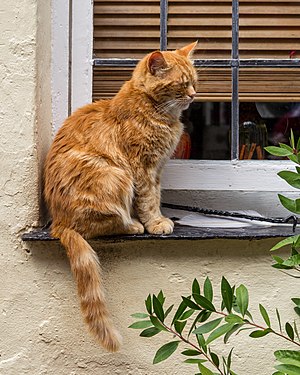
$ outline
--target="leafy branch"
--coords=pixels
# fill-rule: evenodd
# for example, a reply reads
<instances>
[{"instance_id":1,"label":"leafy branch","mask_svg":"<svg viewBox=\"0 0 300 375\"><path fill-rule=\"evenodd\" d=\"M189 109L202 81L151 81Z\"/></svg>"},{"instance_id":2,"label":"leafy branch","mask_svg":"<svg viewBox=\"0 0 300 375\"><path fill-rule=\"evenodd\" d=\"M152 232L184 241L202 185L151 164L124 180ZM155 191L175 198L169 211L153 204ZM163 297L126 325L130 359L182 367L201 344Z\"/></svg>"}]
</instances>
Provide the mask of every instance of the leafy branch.
<instances>
[{"instance_id":1,"label":"leafy branch","mask_svg":"<svg viewBox=\"0 0 300 375\"><path fill-rule=\"evenodd\" d=\"M192 357L185 360L184 363L197 364L201 374L206 375L218 374L225 375L236 375L231 368L232 348L227 357L220 357L210 349L210 344L222 336L226 344L231 336L245 330L251 330L250 337L255 338L263 337L269 334L274 334L300 347L300 339L296 323L291 324L287 321L284 326L285 334L283 330L279 311L275 310L279 326L279 332L273 328L268 312L263 305L259 304L259 309L266 326L255 323L248 309L249 305L249 294L247 289L242 283L239 287L231 286L224 276L221 282L221 292L222 300L220 309L216 309L213 299L214 294L212 284L207 276L203 286L203 293L201 293L199 282L195 279L192 285L191 295L182 296L182 300L169 323L166 323L173 308L173 305L165 309L165 297L161 290L158 295L148 296L145 302L147 313L141 313L133 314L132 317L142 319L132 324L129 328L144 329L139 336L146 337L151 337L162 332L168 333L178 340L169 342L161 347L155 354L153 363L156 364L169 358L177 349L180 343L186 344L190 347L180 353L184 356ZM286 366L284 362L281 366Z\"/></svg>"}]
</instances>

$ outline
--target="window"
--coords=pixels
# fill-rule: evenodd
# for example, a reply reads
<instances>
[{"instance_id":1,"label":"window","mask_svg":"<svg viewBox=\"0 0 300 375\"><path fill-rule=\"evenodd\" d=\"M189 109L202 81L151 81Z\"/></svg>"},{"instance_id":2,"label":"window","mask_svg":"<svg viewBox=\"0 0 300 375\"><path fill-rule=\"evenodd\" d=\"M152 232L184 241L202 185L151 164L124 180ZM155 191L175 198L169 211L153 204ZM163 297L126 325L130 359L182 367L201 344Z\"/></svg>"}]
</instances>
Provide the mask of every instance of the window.
<instances>
[{"instance_id":1,"label":"window","mask_svg":"<svg viewBox=\"0 0 300 375\"><path fill-rule=\"evenodd\" d=\"M122 0L94 0L93 8L88 0L80 2L73 1L70 31L72 41L69 53L72 58L70 85L72 109L93 99L110 97L116 93L124 80L128 79L138 59L154 49L173 49L198 39L199 43L194 62L199 72L198 97L184 117L192 146L187 160L173 159L166 165L163 182L165 200L175 202L181 200L186 203L209 208L230 209L244 209L258 207L263 215L276 216L280 209L276 196L277 191L294 191L276 176L276 172L292 167L288 161L270 160L262 148L268 143L285 141L291 127L300 134L300 72L299 51L300 1L215 0ZM283 130L283 138L278 137Z\"/></svg>"}]
</instances>

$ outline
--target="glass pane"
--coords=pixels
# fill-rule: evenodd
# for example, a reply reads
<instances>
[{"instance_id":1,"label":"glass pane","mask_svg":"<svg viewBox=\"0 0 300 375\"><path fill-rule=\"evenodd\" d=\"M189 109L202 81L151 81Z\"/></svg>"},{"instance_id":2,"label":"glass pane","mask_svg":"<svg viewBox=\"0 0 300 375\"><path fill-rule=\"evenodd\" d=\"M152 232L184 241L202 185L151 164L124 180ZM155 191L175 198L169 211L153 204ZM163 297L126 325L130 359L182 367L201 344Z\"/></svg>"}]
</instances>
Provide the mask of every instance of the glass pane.
<instances>
[{"instance_id":1,"label":"glass pane","mask_svg":"<svg viewBox=\"0 0 300 375\"><path fill-rule=\"evenodd\" d=\"M285 59L299 57L300 41L299 35L300 19L300 1L267 1L253 0L250 2L247 0L240 0L239 4L240 14L240 58L260 58Z\"/></svg>"},{"instance_id":2,"label":"glass pane","mask_svg":"<svg viewBox=\"0 0 300 375\"><path fill-rule=\"evenodd\" d=\"M264 147L270 145L277 145L280 143L289 143L290 133L292 128L296 139L300 136L300 102L244 102L240 104L240 146L239 157L241 160L260 159L267 159L269 160L280 159L269 154L264 151Z\"/></svg>"},{"instance_id":3,"label":"glass pane","mask_svg":"<svg viewBox=\"0 0 300 375\"><path fill-rule=\"evenodd\" d=\"M264 152L264 147L270 145L278 145L279 142L284 143L288 142L290 131L292 128L296 136L300 135L300 68L244 68L240 69L239 80L240 111L239 128L240 133L239 142L239 159L273 159L272 156Z\"/></svg>"},{"instance_id":4,"label":"glass pane","mask_svg":"<svg viewBox=\"0 0 300 375\"><path fill-rule=\"evenodd\" d=\"M173 157L175 159L219 160L230 159L230 134L231 102L195 102L190 106L188 110L183 113L182 120L185 126L185 130Z\"/></svg>"},{"instance_id":5,"label":"glass pane","mask_svg":"<svg viewBox=\"0 0 300 375\"><path fill-rule=\"evenodd\" d=\"M200 41L194 54L194 59L211 59L230 58L231 54L231 35L232 13L232 0L212 1L194 1L168 0L168 49L174 49L179 48L196 40Z\"/></svg>"}]
</instances>

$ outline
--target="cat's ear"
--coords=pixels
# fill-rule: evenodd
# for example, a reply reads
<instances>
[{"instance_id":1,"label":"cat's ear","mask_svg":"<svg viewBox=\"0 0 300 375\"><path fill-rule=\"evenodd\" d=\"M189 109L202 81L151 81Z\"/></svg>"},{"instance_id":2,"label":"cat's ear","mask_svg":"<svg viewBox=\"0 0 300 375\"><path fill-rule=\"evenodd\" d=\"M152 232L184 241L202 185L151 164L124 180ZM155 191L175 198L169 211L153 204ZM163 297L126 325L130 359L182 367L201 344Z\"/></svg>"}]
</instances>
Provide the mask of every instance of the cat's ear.
<instances>
[{"instance_id":1,"label":"cat's ear","mask_svg":"<svg viewBox=\"0 0 300 375\"><path fill-rule=\"evenodd\" d=\"M175 52L188 58L190 58L192 54L198 43L198 41L196 41L186 46L181 48L181 49L175 51Z\"/></svg>"},{"instance_id":2,"label":"cat's ear","mask_svg":"<svg viewBox=\"0 0 300 375\"><path fill-rule=\"evenodd\" d=\"M151 74L154 75L160 74L169 69L168 65L166 61L163 56L163 54L159 51L155 51L149 56L148 61L148 68Z\"/></svg>"}]
</instances>

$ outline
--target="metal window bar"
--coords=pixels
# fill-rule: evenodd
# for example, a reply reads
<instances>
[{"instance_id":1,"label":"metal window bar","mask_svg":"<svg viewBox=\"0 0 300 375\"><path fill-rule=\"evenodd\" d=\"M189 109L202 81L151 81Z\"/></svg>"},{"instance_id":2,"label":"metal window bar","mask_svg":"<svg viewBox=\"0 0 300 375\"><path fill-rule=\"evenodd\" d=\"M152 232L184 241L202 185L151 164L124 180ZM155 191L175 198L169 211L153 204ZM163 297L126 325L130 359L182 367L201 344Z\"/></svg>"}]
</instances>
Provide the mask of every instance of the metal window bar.
<instances>
[{"instance_id":1,"label":"metal window bar","mask_svg":"<svg viewBox=\"0 0 300 375\"><path fill-rule=\"evenodd\" d=\"M161 0L160 3L160 50L163 51L167 50L167 30L168 10L168 0Z\"/></svg>"},{"instance_id":2,"label":"metal window bar","mask_svg":"<svg viewBox=\"0 0 300 375\"><path fill-rule=\"evenodd\" d=\"M238 160L239 148L239 69L242 68L268 67L281 68L300 68L300 59L239 59L239 0L232 0L232 55L231 59L194 59L194 67L231 68L232 72L232 98L231 121L231 160ZM135 67L139 60L138 59L124 58L107 58L103 59L99 58L92 59L92 64L97 67ZM160 0L160 50L166 50L168 44L167 31L168 9L168 0Z\"/></svg>"},{"instance_id":3,"label":"metal window bar","mask_svg":"<svg viewBox=\"0 0 300 375\"><path fill-rule=\"evenodd\" d=\"M233 0L232 3L232 60L231 64L232 78L232 91L231 114L231 160L238 160L239 150L239 4L238 0Z\"/></svg>"}]
</instances>

